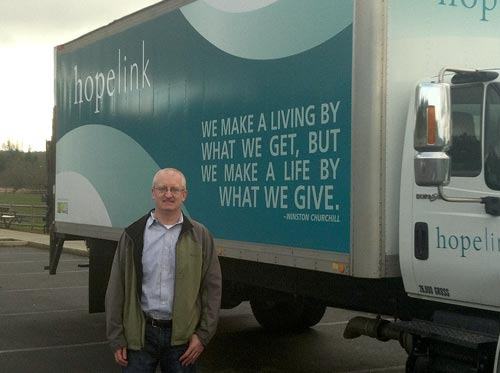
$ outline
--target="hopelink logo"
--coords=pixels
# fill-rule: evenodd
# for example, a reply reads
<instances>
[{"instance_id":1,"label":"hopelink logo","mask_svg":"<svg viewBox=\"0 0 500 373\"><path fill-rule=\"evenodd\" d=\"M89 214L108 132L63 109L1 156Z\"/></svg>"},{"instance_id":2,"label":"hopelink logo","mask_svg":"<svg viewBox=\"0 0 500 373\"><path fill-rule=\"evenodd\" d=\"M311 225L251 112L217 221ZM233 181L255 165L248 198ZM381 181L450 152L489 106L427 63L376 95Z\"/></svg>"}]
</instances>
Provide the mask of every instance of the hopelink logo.
<instances>
[{"instance_id":1,"label":"hopelink logo","mask_svg":"<svg viewBox=\"0 0 500 373\"><path fill-rule=\"evenodd\" d=\"M474 234L465 234L445 232L441 227L436 227L436 248L444 250L457 251L460 255L460 257L464 258L475 252L479 254L485 252L500 253L500 237L495 232L491 232L486 226L482 233Z\"/></svg>"},{"instance_id":2,"label":"hopelink logo","mask_svg":"<svg viewBox=\"0 0 500 373\"><path fill-rule=\"evenodd\" d=\"M481 21L487 21L491 20L487 17L491 17L491 12L495 10L497 6L497 0L439 0L438 5L453 7L461 7L472 11L475 10L479 12Z\"/></svg>"}]
</instances>

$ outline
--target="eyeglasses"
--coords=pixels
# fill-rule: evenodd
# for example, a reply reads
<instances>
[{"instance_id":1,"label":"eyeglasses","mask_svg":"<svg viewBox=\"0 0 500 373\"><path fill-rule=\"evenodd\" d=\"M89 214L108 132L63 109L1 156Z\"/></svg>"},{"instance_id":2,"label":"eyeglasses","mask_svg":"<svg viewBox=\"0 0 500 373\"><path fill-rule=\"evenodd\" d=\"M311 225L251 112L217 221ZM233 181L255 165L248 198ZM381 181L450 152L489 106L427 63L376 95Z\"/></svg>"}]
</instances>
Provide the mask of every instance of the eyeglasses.
<instances>
[{"instance_id":1,"label":"eyeglasses","mask_svg":"<svg viewBox=\"0 0 500 373\"><path fill-rule=\"evenodd\" d=\"M161 194L165 194L168 192L175 196L179 195L184 189L173 187L162 186L160 187L154 187L154 189L158 191Z\"/></svg>"}]
</instances>

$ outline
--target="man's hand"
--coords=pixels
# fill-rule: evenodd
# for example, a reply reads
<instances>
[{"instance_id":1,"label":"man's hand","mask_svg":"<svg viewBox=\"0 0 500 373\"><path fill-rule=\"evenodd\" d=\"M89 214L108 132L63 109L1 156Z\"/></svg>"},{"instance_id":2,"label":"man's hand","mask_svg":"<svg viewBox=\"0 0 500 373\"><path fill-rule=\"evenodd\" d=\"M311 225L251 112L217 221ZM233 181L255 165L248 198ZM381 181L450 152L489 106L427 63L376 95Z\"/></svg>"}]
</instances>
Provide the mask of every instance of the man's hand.
<instances>
[{"instance_id":1,"label":"man's hand","mask_svg":"<svg viewBox=\"0 0 500 373\"><path fill-rule=\"evenodd\" d=\"M125 367L128 365L127 354L127 349L126 347L122 347L118 349L117 349L114 354L115 360L118 364Z\"/></svg>"},{"instance_id":2,"label":"man's hand","mask_svg":"<svg viewBox=\"0 0 500 373\"><path fill-rule=\"evenodd\" d=\"M184 366L194 364L203 351L204 347L199 338L195 333L190 338L187 350L185 352L180 358L181 365Z\"/></svg>"}]
</instances>

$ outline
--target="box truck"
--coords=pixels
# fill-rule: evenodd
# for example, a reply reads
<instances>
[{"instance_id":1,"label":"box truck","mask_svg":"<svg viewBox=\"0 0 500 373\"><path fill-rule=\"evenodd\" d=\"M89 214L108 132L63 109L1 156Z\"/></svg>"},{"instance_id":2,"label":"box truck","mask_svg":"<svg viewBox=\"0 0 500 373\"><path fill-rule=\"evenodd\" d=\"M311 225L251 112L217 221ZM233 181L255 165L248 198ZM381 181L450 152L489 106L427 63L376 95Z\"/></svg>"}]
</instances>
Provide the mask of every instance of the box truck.
<instances>
[{"instance_id":1,"label":"box truck","mask_svg":"<svg viewBox=\"0 0 500 373\"><path fill-rule=\"evenodd\" d=\"M263 326L276 329L302 329L319 322L327 305L391 316L353 319L344 330L347 338L366 335L384 340L397 339L408 352L407 371L491 371L494 367L499 332L500 206L500 80L495 69L500 60L500 7L495 0L278 0L240 1L206 0L191 1L169 0L153 5L55 48L55 107L53 141L55 145L54 200L55 216L51 238L50 273L55 273L64 239L85 239L89 249L89 311L103 311L103 299L115 245L124 227L152 208L151 177L159 168L176 167L187 176L189 194L183 213L205 223L214 234L223 272L223 307L231 307L249 299L255 317Z\"/></svg>"}]
</instances>

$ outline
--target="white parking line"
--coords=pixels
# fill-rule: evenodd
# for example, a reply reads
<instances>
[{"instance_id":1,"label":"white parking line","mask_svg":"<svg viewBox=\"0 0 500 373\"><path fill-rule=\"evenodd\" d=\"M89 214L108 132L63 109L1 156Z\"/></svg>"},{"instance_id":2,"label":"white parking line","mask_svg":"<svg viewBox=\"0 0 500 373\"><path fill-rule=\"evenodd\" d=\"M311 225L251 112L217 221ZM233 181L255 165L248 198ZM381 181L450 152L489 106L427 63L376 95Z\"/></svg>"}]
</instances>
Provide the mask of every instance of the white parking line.
<instances>
[{"instance_id":1,"label":"white parking line","mask_svg":"<svg viewBox=\"0 0 500 373\"><path fill-rule=\"evenodd\" d=\"M50 273L47 271L43 271L45 272L36 272L16 273L0 273L0 276L17 276L36 275L47 275ZM57 274L74 273L80 273L80 272L84 273L88 272L88 268L83 268L85 269L74 271L63 271L57 272Z\"/></svg>"},{"instance_id":2,"label":"white parking line","mask_svg":"<svg viewBox=\"0 0 500 373\"><path fill-rule=\"evenodd\" d=\"M85 288L89 287L86 284L85 286L81 286L63 287L41 288L18 289L16 289L0 290L0 292L4 293L21 292L39 291L52 290L58 290L77 289Z\"/></svg>"},{"instance_id":3,"label":"white parking line","mask_svg":"<svg viewBox=\"0 0 500 373\"><path fill-rule=\"evenodd\" d=\"M401 365L399 366L395 366L380 368L374 368L351 371L347 371L341 372L339 373L370 373L383 372L400 371L405 369L405 365Z\"/></svg>"},{"instance_id":4,"label":"white parking line","mask_svg":"<svg viewBox=\"0 0 500 373\"><path fill-rule=\"evenodd\" d=\"M340 325L344 325L348 323L348 321L338 321L336 322L325 322L316 324L315 326L331 326Z\"/></svg>"},{"instance_id":5,"label":"white parking line","mask_svg":"<svg viewBox=\"0 0 500 373\"><path fill-rule=\"evenodd\" d=\"M38 263L45 263L47 262L47 258L42 258L39 260L32 260L12 261L4 261L0 260L0 264L19 264ZM69 259L67 260L60 260L59 263L63 263L76 262L88 261L88 259Z\"/></svg>"},{"instance_id":6,"label":"white parking line","mask_svg":"<svg viewBox=\"0 0 500 373\"><path fill-rule=\"evenodd\" d=\"M106 341L101 341L99 342L93 342L77 344L62 345L48 346L44 347L26 348L18 349L4 350L0 350L0 355L5 354L13 353L24 352L43 351L48 350L62 349L80 347L84 347L98 345L108 344L108 342Z\"/></svg>"},{"instance_id":7,"label":"white parking line","mask_svg":"<svg viewBox=\"0 0 500 373\"><path fill-rule=\"evenodd\" d=\"M69 312L84 311L88 311L88 309L86 308L75 308L75 309L55 310L41 311L37 311L18 313L7 313L1 314L0 312L0 317L22 316L35 315L39 314L60 313Z\"/></svg>"}]
</instances>

